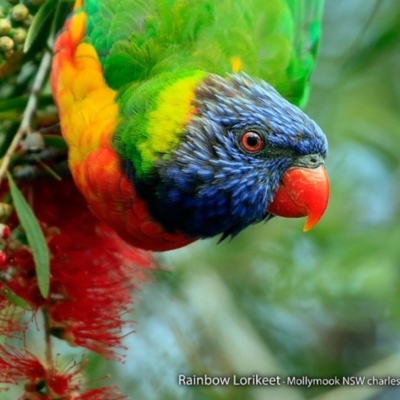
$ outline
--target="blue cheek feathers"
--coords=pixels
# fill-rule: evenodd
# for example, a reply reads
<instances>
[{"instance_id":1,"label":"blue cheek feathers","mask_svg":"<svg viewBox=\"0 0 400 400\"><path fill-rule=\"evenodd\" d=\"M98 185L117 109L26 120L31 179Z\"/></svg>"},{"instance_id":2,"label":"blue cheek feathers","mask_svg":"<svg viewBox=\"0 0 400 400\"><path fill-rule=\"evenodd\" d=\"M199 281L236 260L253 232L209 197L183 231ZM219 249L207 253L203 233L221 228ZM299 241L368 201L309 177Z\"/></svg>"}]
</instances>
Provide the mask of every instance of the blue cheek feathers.
<instances>
[{"instance_id":1,"label":"blue cheek feathers","mask_svg":"<svg viewBox=\"0 0 400 400\"><path fill-rule=\"evenodd\" d=\"M286 169L289 164L289 159L286 163L281 160L267 160L246 155L238 148L232 132L224 136L217 124L207 120L207 122L201 121L203 130L199 131L195 126L188 133L186 139L168 160L162 162L158 169L159 177L156 184L156 191L142 190L139 194L146 197L151 215L169 231L179 231L189 236L202 238L211 237L222 233L233 236L249 225L259 221L267 216L266 208L271 201L280 179L280 171ZM151 188L155 182L148 184L136 182L136 187ZM204 133L208 136L208 146L203 145Z\"/></svg>"}]
</instances>

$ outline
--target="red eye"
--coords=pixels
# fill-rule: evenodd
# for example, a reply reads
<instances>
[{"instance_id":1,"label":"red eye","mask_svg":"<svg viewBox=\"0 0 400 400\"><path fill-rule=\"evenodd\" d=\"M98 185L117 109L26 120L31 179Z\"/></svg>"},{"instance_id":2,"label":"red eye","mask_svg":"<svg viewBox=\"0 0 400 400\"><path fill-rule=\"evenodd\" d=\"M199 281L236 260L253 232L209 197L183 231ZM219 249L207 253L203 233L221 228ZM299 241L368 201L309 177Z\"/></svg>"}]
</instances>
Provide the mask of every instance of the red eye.
<instances>
[{"instance_id":1,"label":"red eye","mask_svg":"<svg viewBox=\"0 0 400 400\"><path fill-rule=\"evenodd\" d=\"M257 152L262 149L263 145L263 139L261 135L257 132L251 131L244 133L241 139L241 144L244 150L248 151L249 152Z\"/></svg>"}]
</instances>

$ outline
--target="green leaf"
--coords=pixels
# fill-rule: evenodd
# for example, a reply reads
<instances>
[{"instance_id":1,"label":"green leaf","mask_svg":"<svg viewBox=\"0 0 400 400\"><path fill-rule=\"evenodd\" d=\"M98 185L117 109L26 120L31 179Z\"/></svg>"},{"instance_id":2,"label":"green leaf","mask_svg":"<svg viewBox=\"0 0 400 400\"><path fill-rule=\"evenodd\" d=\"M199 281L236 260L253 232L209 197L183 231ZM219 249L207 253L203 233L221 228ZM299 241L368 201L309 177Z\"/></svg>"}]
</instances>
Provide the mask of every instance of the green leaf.
<instances>
[{"instance_id":1,"label":"green leaf","mask_svg":"<svg viewBox=\"0 0 400 400\"><path fill-rule=\"evenodd\" d=\"M2 113L8 111L12 111L16 112L21 113L25 110L29 97L28 95L23 95L12 98L8 97L4 99L0 99L0 109ZM49 105L53 105L54 103L53 99L51 94L41 94L38 100L38 104L39 108L44 108Z\"/></svg>"},{"instance_id":2,"label":"green leaf","mask_svg":"<svg viewBox=\"0 0 400 400\"><path fill-rule=\"evenodd\" d=\"M44 36L46 39L51 25L51 21L54 15L56 8L58 0L47 0L40 8L33 20L32 24L29 29L24 45L24 53L27 53L30 49L33 43L40 38L43 40Z\"/></svg>"},{"instance_id":3,"label":"green leaf","mask_svg":"<svg viewBox=\"0 0 400 400\"><path fill-rule=\"evenodd\" d=\"M25 231L28 243L31 249L35 263L37 280L40 292L44 298L48 297L50 276L50 267L49 252L44 235L34 214L33 211L16 185L10 173L8 174L8 178L10 186L10 190L14 206L21 224Z\"/></svg>"},{"instance_id":4,"label":"green leaf","mask_svg":"<svg viewBox=\"0 0 400 400\"><path fill-rule=\"evenodd\" d=\"M7 288L6 288L3 293L2 293L7 300L13 304L19 307L27 310L31 310L32 309L28 303L22 298L15 294L11 289Z\"/></svg>"},{"instance_id":5,"label":"green leaf","mask_svg":"<svg viewBox=\"0 0 400 400\"><path fill-rule=\"evenodd\" d=\"M56 172L45 163L36 155L35 154L33 158L37 161L36 162L39 164L54 178L59 181L63 180L62 179Z\"/></svg>"},{"instance_id":6,"label":"green leaf","mask_svg":"<svg viewBox=\"0 0 400 400\"><path fill-rule=\"evenodd\" d=\"M59 135L43 134L43 137L46 147L52 147L61 150L68 150L66 143L63 138Z\"/></svg>"}]
</instances>

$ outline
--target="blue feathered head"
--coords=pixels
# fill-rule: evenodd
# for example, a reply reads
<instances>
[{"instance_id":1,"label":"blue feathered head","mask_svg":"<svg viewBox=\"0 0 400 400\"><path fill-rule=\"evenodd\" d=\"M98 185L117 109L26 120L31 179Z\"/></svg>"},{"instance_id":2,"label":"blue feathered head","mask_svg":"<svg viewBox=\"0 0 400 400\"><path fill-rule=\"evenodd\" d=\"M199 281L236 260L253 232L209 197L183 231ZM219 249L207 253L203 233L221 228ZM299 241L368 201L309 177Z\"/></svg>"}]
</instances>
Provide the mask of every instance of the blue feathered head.
<instances>
[{"instance_id":1,"label":"blue feathered head","mask_svg":"<svg viewBox=\"0 0 400 400\"><path fill-rule=\"evenodd\" d=\"M270 85L260 80L255 80L244 74L231 75L226 78L210 74L197 87L194 103L197 112L186 126L179 145L173 152L159 159L152 178L138 185L139 194L147 199L151 216L170 232L181 232L191 237L206 238L222 233L223 237L236 234L247 226L269 218L273 215L295 217L308 215L306 230L316 223L326 209L329 193L329 187L324 162L327 151L327 140L321 128L298 108L287 101Z\"/></svg>"}]
</instances>

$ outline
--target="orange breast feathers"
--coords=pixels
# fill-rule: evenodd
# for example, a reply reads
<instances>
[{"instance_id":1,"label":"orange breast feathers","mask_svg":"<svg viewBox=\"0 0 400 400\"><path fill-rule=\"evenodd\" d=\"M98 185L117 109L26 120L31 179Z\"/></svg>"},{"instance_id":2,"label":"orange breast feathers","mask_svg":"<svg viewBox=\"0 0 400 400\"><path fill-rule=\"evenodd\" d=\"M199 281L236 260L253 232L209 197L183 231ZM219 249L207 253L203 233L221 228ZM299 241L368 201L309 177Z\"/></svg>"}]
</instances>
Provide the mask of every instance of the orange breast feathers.
<instances>
[{"instance_id":1,"label":"orange breast feathers","mask_svg":"<svg viewBox=\"0 0 400 400\"><path fill-rule=\"evenodd\" d=\"M121 237L134 246L157 251L169 250L183 246L195 240L179 234L168 234L150 217L145 202L138 197L131 183L121 170L119 156L112 147L112 138L119 121L119 112L117 103L115 102L116 92L108 87L104 79L101 65L95 49L90 44L81 42L85 35L86 21L86 13L80 8L82 2L78 0L75 6L75 12L66 23L55 44L51 80L52 91L58 108L62 133L69 149L69 166L76 184L86 199L92 212L100 219L115 229Z\"/></svg>"}]
</instances>

